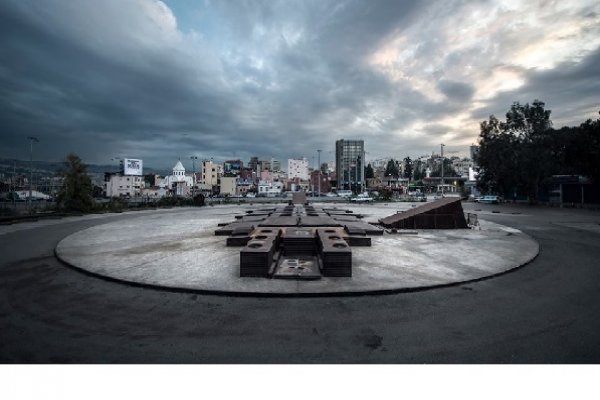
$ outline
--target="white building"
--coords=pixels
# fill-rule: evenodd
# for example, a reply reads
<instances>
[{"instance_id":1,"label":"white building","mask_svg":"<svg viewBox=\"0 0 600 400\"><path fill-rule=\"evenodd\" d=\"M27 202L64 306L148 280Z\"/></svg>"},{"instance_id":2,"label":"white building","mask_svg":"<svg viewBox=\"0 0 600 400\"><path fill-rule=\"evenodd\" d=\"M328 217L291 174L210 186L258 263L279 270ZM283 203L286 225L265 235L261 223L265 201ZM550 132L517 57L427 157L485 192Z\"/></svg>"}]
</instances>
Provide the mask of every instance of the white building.
<instances>
[{"instance_id":1,"label":"white building","mask_svg":"<svg viewBox=\"0 0 600 400\"><path fill-rule=\"evenodd\" d=\"M144 186L144 180L143 176L131 176L133 175L124 176L120 174L111 174L107 181L104 182L105 197L133 197L141 195L141 191Z\"/></svg>"},{"instance_id":2,"label":"white building","mask_svg":"<svg viewBox=\"0 0 600 400\"><path fill-rule=\"evenodd\" d=\"M193 177L185 175L185 169L181 162L182 161L178 161L172 170L172 174L164 178L164 185L168 188L172 188L175 183L185 183L191 188L193 184Z\"/></svg>"},{"instance_id":3,"label":"white building","mask_svg":"<svg viewBox=\"0 0 600 400\"><path fill-rule=\"evenodd\" d=\"M288 179L300 178L302 180L309 180L309 161L305 158L300 159L288 159Z\"/></svg>"},{"instance_id":4,"label":"white building","mask_svg":"<svg viewBox=\"0 0 600 400\"><path fill-rule=\"evenodd\" d=\"M172 174L165 177L163 181L161 186L167 188L165 189L170 190L177 196L181 196L186 197L190 195L193 184L193 177L186 175L184 166L182 165L181 161L178 161L172 170Z\"/></svg>"},{"instance_id":5,"label":"white building","mask_svg":"<svg viewBox=\"0 0 600 400\"><path fill-rule=\"evenodd\" d=\"M283 190L283 184L280 182L274 182L260 181L258 185L258 195L268 197L275 197L281 194Z\"/></svg>"},{"instance_id":6,"label":"white building","mask_svg":"<svg viewBox=\"0 0 600 400\"><path fill-rule=\"evenodd\" d=\"M465 177L469 176L469 169L473 169L474 165L472 161L467 159L455 159L453 160L452 161L452 165L456 172L457 172L458 176Z\"/></svg>"}]
</instances>

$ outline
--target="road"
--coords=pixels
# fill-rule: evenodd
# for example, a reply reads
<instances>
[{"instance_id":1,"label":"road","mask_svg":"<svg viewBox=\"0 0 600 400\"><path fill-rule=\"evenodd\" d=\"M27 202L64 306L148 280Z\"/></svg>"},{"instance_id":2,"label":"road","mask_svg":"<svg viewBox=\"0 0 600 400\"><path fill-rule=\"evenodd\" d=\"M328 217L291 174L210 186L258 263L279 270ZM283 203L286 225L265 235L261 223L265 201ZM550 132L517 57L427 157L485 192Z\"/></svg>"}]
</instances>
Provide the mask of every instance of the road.
<instances>
[{"instance_id":1,"label":"road","mask_svg":"<svg viewBox=\"0 0 600 400\"><path fill-rule=\"evenodd\" d=\"M265 298L231 297L154 290L108 281L70 269L54 258L53 249L62 238L84 228L119 219L143 218L143 213L130 213L99 218L83 217L48 223L29 223L0 234L0 362L5 363L599 363L600 354L600 211L504 205L464 204L465 211L478 210L479 217L520 229L537 239L541 246L540 254L533 262L517 270L494 278L446 288L379 296L304 298Z\"/></svg>"}]
</instances>

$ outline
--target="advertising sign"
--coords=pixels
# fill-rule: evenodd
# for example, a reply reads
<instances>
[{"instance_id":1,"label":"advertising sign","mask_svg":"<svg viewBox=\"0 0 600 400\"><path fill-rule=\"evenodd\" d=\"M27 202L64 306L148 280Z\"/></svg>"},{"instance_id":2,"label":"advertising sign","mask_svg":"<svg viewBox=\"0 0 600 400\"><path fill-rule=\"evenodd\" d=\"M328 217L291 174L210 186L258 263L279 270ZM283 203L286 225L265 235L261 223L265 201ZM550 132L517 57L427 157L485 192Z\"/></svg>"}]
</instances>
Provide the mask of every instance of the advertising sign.
<instances>
[{"instance_id":1,"label":"advertising sign","mask_svg":"<svg viewBox=\"0 0 600 400\"><path fill-rule=\"evenodd\" d=\"M142 174L142 160L138 159L129 159L125 158L123 161L124 173L124 175L134 175L141 176Z\"/></svg>"}]
</instances>

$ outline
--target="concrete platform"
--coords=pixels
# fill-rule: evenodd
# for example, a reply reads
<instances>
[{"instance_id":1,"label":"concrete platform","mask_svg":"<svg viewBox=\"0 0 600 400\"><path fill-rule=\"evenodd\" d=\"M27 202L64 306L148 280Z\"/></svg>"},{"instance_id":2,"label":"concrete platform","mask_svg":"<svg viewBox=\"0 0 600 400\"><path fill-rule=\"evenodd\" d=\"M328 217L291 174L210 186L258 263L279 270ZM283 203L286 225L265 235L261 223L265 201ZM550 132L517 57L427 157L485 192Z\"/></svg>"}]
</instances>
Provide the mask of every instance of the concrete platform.
<instances>
[{"instance_id":1,"label":"concrete platform","mask_svg":"<svg viewBox=\"0 0 600 400\"><path fill-rule=\"evenodd\" d=\"M82 230L63 239L55 249L56 256L67 264L90 273L125 282L166 288L223 294L284 295L359 294L417 290L482 279L509 271L527 263L538 255L539 244L524 232L480 219L481 230L417 230L410 234L386 234L372 237L372 247L353 247L353 276L349 278L324 278L313 281L302 281L239 277L239 248L226 246L225 237L213 235L218 223L233 221L236 214L243 214L256 207L224 206L208 207L175 213L156 213L132 220L113 222ZM412 208L411 203L388 203L390 204L360 205L344 207L364 215L365 222L374 221L398 211Z\"/></svg>"}]
</instances>

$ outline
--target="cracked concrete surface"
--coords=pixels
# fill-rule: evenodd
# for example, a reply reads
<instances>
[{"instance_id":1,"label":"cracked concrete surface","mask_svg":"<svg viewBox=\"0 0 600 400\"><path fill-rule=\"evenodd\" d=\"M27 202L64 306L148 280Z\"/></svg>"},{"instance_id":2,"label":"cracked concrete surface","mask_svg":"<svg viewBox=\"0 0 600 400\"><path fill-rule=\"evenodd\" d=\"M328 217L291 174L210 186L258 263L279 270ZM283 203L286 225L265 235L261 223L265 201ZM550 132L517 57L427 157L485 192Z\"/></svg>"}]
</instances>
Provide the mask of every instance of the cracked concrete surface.
<instances>
[{"instance_id":1,"label":"cracked concrete surface","mask_svg":"<svg viewBox=\"0 0 600 400\"><path fill-rule=\"evenodd\" d=\"M508 271L530 262L539 252L538 242L519 230L480 219L479 230L418 230L409 235L389 234L372 237L372 247L353 247L353 278L325 278L315 281L294 281L239 277L239 247L226 247L224 237L213 235L218 223L232 221L234 215L256 207L227 206L192 209L183 212L149 214L126 222L118 221L92 227L72 234L61 241L56 248L56 255L66 263L94 274L132 283L171 288L224 293L281 294L323 294L398 291L432 287L476 280ZM410 203L344 206L364 215L366 221L373 221L400 210L412 207Z\"/></svg>"}]
</instances>

